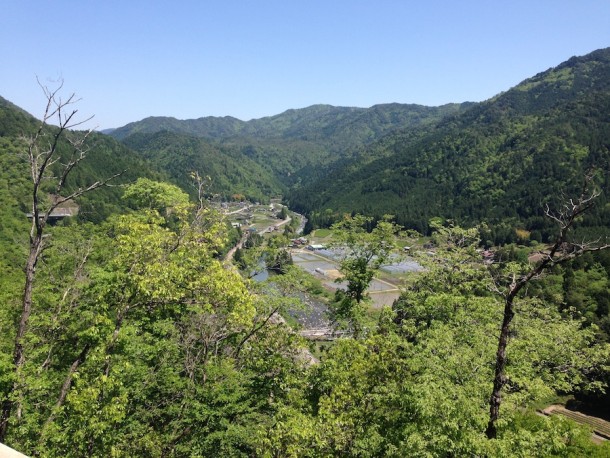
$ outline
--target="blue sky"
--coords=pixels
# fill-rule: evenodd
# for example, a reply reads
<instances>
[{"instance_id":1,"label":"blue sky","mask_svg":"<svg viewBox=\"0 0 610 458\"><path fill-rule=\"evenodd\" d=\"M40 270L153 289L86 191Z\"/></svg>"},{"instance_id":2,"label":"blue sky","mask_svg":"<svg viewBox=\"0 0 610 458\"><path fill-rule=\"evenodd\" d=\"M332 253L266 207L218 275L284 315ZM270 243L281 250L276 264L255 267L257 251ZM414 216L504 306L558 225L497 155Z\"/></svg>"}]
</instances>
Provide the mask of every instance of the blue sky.
<instances>
[{"instance_id":1,"label":"blue sky","mask_svg":"<svg viewBox=\"0 0 610 458\"><path fill-rule=\"evenodd\" d=\"M291 108L300 108L318 103L363 107L390 102L438 105L450 102L483 101L535 74L570 58L610 45L610 0L451 1L333 0L184 1L0 0L0 95L39 117L44 101L35 76L50 86L63 77L65 89L82 97L78 111L84 115L95 114L94 123L101 128L117 127L150 116L173 116L180 119L230 115L244 120L277 114Z\"/></svg>"}]
</instances>

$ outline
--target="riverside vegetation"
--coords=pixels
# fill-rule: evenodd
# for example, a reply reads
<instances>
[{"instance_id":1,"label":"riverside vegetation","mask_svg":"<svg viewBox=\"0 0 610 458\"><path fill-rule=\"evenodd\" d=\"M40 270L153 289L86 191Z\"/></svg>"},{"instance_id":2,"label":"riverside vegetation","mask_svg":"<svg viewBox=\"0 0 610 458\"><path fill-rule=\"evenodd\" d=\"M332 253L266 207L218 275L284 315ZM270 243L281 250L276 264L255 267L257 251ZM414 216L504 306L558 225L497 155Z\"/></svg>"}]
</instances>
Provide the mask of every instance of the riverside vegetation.
<instances>
[{"instance_id":1,"label":"riverside vegetation","mask_svg":"<svg viewBox=\"0 0 610 458\"><path fill-rule=\"evenodd\" d=\"M578 251L578 247L601 248L610 225L608 162L610 133L606 115L610 106L610 50L600 50L551 69L486 102L433 108L394 104L362 109L316 106L246 123L232 118L204 118L190 122L154 117L111 132L120 142L108 136L42 124L6 100L0 99L0 395L3 408L1 441L31 456L176 456L608 456L610 446L591 443L590 431L560 416L539 417L534 407L559 396L574 396L581 402L607 403L606 387L610 378L610 256L607 251ZM209 202L210 197L240 195L263 202L278 193L309 218L309 227L331 226L351 253L340 266L349 286L331 307L336 319L359 332L333 343L315 365L306 356L307 343L275 316L294 306L293 292L304 287L276 237L269 247L270 263L281 274L271 283L256 284L222 261L239 236ZM434 249L419 259L426 269L413 277L395 304L362 325L367 302L366 289L382 257L389 255L399 228L420 231ZM566 231L556 255L582 254L546 270L512 296L514 309L502 375L501 405L493 436L489 435L489 403L497 373L498 338L507 300L506 289L527 275L545 253L560 232L562 205L578 197L585 174L597 199ZM32 273L30 309L24 321L24 267L37 232L33 198L42 214L62 198L73 195L80 214L40 228L40 245ZM32 174L31 143L44 150L52 138L55 156L49 159L44 181ZM71 168L76 146L85 137L88 150ZM494 263L483 263L482 248L495 250ZM92 192L80 192L115 175L114 179Z\"/></svg>"}]
</instances>

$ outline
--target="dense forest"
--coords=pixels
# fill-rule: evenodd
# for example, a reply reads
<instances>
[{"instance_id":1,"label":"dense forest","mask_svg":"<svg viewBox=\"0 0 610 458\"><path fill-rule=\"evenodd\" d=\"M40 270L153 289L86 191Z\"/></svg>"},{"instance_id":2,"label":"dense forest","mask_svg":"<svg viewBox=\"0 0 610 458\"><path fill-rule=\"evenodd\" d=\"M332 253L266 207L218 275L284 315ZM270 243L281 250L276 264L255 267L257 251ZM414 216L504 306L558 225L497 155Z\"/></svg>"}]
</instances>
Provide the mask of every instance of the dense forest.
<instances>
[{"instance_id":1,"label":"dense forest","mask_svg":"<svg viewBox=\"0 0 610 458\"><path fill-rule=\"evenodd\" d=\"M531 78L485 102L452 104L439 107L393 104L379 105L366 109L320 105L244 122L231 117L188 120L151 117L114 130L109 134L124 141L131 135L137 135L136 144L145 142L144 138L165 131L174 133L173 141L178 145L189 137L202 138L224 149L235 158L244 157L244 167L258 172L255 162L283 185L281 190L290 206L308 216L311 227L327 227L347 213L361 213L377 217L392 213L400 225L430 234L430 220L435 217L447 218L466 226L485 222L491 227L485 241L496 245L517 241L515 229L528 230L533 240L548 241L553 228L542 215L546 204L555 203L552 198L574 194L585 171L593 167L600 169L600 184L606 196L610 186L606 172L610 159L610 133L607 114L610 106L610 50L602 49L581 57L576 57ZM605 196L583 224L592 234L610 223Z\"/></svg>"},{"instance_id":2,"label":"dense forest","mask_svg":"<svg viewBox=\"0 0 610 458\"><path fill-rule=\"evenodd\" d=\"M74 130L56 114L72 113L70 104L45 88L51 116L41 122L0 97L0 441L29 455L45 457L334 456L609 456L610 445L591 442L591 430L558 415L540 416L535 409L569 398L583 406L607 406L610 359L610 250L601 251L610 224L609 177L610 49L566 61L485 102L449 105L437 108L392 104L363 109L316 106L246 123L230 117L187 121L152 117L106 134ZM327 226L347 253L339 267L348 286L328 301L334 321L353 332L320 349L300 336L283 317L313 288L312 279L286 261L283 234L252 244L278 274L265 282L255 283L224 256L238 236L213 204L217 199L246 198L263 202L278 195L309 216L311 226ZM396 255L397 241L426 245L412 254L425 269L409 278L394 305L371 313L366 289L382 261ZM490 435L490 409L500 382L499 415ZM498 373L499 350L510 304L506 354ZM78 207L78 216L55 220L53 210ZM480 252L492 247L493 259L485 263Z\"/></svg>"},{"instance_id":3,"label":"dense forest","mask_svg":"<svg viewBox=\"0 0 610 458\"><path fill-rule=\"evenodd\" d=\"M239 194L251 201L268 201L270 197L281 195L284 189L281 183L276 177L250 158L233 149L217 147L200 138L179 135L165 130L152 135L134 134L124 140L125 145L139 153L161 171L169 175L173 182L186 190L192 187L189 172L194 171L205 173L209 180L207 191L210 195L217 195L224 200L229 200L233 194Z\"/></svg>"},{"instance_id":4,"label":"dense forest","mask_svg":"<svg viewBox=\"0 0 610 458\"><path fill-rule=\"evenodd\" d=\"M358 212L379 216L387 213L395 215L399 224L427 233L430 219L437 216L452 219L464 225L486 222L491 225L490 244L499 244L516 241L515 227L530 231L533 239L548 241L550 228L543 215L545 204L554 203L553 199L576 192L585 171L593 167L600 170L600 184L606 196L595 211L582 224L589 227L609 227L610 215L606 202L610 185L607 172L610 161L610 125L607 120L610 107L610 50L605 49L581 58L573 58L561 65L533 77L497 97L472 107L465 113L444 118L432 131L420 136L401 132L387 136L361 153L359 160L340 164L324 179L294 191L289 197L294 207L308 213L314 224L329 224L328 213L336 218L345 212Z\"/></svg>"},{"instance_id":5,"label":"dense forest","mask_svg":"<svg viewBox=\"0 0 610 458\"><path fill-rule=\"evenodd\" d=\"M178 143L180 137L202 138L214 143L225 151L230 151L233 157L246 156L246 165L252 159L287 186L296 187L324 176L325 168L339 160L351 159L360 148L396 130L407 128L416 129L431 125L445 116L462 111L473 104L464 103L433 107L415 105L393 104L377 105L367 109L315 105L304 109L290 110L275 116L243 122L231 117L219 118L210 117L183 121L170 118L151 117L111 131L110 136L130 144L129 137L137 134L139 141L151 135L165 131L177 134L173 137Z\"/></svg>"}]
</instances>

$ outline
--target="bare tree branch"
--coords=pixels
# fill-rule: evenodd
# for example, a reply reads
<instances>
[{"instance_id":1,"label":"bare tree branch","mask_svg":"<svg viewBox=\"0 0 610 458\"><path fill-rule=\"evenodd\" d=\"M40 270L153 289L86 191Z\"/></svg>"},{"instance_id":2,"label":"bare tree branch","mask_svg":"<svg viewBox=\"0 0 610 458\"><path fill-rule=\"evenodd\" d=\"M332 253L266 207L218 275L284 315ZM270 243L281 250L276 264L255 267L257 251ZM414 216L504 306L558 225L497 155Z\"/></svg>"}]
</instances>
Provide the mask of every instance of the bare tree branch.
<instances>
[{"instance_id":1,"label":"bare tree branch","mask_svg":"<svg viewBox=\"0 0 610 458\"><path fill-rule=\"evenodd\" d=\"M14 342L13 363L14 380L12 390L2 404L0 419L0 443L5 439L11 414L15 405L14 396L23 388L20 373L25 361L23 342L32 310L33 287L38 260L45 248L45 227L53 211L60 205L98 188L120 175L116 174L109 178L101 180L63 196L66 181L73 170L86 156L87 150L85 144L91 134L91 130L75 138L70 138L70 130L89 121L92 117L82 120L76 118L78 111L70 107L78 101L74 93L70 94L66 100L62 99L60 94L63 87L62 80L55 89L51 89L37 80L46 99L46 103L43 115L34 134L27 138L27 156L29 161L32 184L31 198L32 220L29 241L29 253L25 267L25 278L21 312ZM45 209L41 203L41 186L45 179L56 179L55 189L56 197ZM70 159L63 165L58 177L50 175L51 169L61 160L59 151L60 143L67 139L71 147ZM53 120L57 122L56 128L48 124ZM22 409L17 404L17 412Z\"/></svg>"},{"instance_id":2,"label":"bare tree branch","mask_svg":"<svg viewBox=\"0 0 610 458\"><path fill-rule=\"evenodd\" d=\"M591 209L600 194L598 190L592 189L594 176L592 170L585 175L579 197L575 199L569 199L558 212L552 212L547 205L544 213L558 225L558 234L552 246L540 262L522 275L513 274L511 282L504 292L504 309L503 320L500 332L496 357L494 384L489 403L490 407L490 415L486 432L487 438L492 439L497 436L497 429L496 425L502 400L502 390L508 379L505 374L506 354L511 322L515 314L514 307L514 300L520 292L531 280L540 277L544 271L578 257L587 252L599 251L610 248L610 244L599 244L599 241L574 243L569 240L569 234L578 218Z\"/></svg>"}]
</instances>

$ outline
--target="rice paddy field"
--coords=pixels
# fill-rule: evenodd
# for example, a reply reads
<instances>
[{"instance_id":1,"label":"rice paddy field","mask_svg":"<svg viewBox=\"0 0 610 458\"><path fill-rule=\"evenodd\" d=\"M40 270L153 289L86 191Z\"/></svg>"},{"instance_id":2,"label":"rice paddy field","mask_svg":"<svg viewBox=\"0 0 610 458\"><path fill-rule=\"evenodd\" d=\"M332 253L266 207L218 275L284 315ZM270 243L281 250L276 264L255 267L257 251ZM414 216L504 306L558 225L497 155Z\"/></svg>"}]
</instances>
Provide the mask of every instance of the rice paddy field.
<instances>
[{"instance_id":1,"label":"rice paddy field","mask_svg":"<svg viewBox=\"0 0 610 458\"><path fill-rule=\"evenodd\" d=\"M399 286L409 273L421 270L421 266L412 260L401 260L396 257L395 262L382 267L382 278L374 278L368 289L374 309L391 305L399 297L400 291ZM335 281L341 276L338 270L339 264L339 252L326 249L313 251L305 249L293 249L291 253L294 263L309 273L320 279L324 286L333 290L344 287L344 283Z\"/></svg>"}]
</instances>

